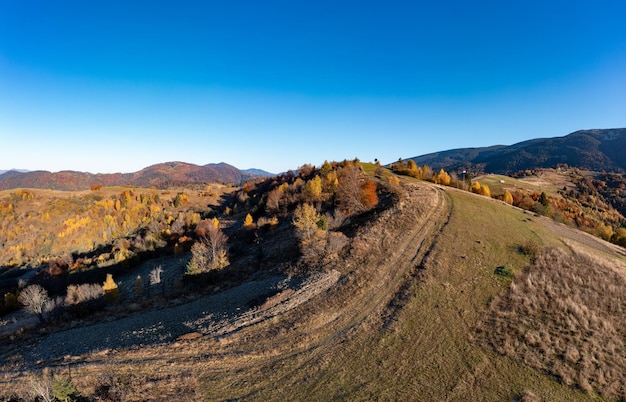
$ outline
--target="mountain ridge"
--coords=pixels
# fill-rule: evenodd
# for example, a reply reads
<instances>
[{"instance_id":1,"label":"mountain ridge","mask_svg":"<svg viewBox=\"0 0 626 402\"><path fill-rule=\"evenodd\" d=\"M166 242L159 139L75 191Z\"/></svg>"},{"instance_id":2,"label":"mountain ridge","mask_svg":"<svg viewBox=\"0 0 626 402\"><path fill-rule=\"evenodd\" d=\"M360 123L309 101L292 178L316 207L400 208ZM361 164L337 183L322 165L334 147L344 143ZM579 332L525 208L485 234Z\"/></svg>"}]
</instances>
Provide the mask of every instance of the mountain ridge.
<instances>
[{"instance_id":1,"label":"mountain ridge","mask_svg":"<svg viewBox=\"0 0 626 402\"><path fill-rule=\"evenodd\" d=\"M511 145L497 145L486 147L452 149L409 158L413 160L419 165L427 164L434 169L443 169L449 171L460 171L464 170L483 173L511 174L522 170L554 167L559 164L565 164L585 170L626 172L626 141L626 128L613 128L611 129L599 129L579 130L561 137L537 138L524 141Z\"/></svg>"},{"instance_id":2,"label":"mountain ridge","mask_svg":"<svg viewBox=\"0 0 626 402\"><path fill-rule=\"evenodd\" d=\"M126 173L92 173L68 170L53 172L42 170L22 172L15 170L6 171L0 174L0 190L4 190L16 188L39 188L68 191L89 189L93 185L111 186L126 185L141 187L153 187L161 188L194 184L202 184L211 182L234 183L239 183L251 178L261 176L258 172L264 172L254 168L252 172L241 170L224 162L199 165L178 161L172 161L151 165L136 172ZM265 172L266 176L272 176L270 172Z\"/></svg>"}]
</instances>

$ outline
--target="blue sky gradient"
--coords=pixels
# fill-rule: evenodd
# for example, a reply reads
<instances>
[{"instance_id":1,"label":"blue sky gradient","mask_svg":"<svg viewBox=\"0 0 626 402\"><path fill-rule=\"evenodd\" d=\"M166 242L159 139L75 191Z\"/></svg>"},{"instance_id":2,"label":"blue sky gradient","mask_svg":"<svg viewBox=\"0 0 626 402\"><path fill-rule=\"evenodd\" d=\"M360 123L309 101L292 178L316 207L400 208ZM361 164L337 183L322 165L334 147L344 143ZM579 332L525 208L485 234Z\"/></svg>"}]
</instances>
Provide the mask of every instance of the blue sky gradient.
<instances>
[{"instance_id":1,"label":"blue sky gradient","mask_svg":"<svg viewBox=\"0 0 626 402\"><path fill-rule=\"evenodd\" d=\"M241 168L257 167L278 173L308 163L356 157L388 163L399 159L452 148L509 144L533 138L559 136L581 129L626 127L626 1L476 1L407 2L181 1L54 1L7 0L0 2L0 169L80 170L94 172L132 172L155 163L177 160L200 164L226 162Z\"/></svg>"}]
</instances>

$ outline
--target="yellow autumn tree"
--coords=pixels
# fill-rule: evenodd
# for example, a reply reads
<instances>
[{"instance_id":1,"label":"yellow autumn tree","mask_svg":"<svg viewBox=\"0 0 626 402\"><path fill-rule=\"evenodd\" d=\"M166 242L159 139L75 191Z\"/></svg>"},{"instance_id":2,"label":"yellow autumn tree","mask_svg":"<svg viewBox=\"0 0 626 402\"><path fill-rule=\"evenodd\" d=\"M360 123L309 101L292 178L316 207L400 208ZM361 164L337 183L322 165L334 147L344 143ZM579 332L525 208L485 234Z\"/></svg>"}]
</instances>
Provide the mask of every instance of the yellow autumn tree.
<instances>
[{"instance_id":1,"label":"yellow autumn tree","mask_svg":"<svg viewBox=\"0 0 626 402\"><path fill-rule=\"evenodd\" d=\"M421 178L421 173L420 175L419 169L413 159L409 159L407 167L408 172L406 173L410 176L418 178Z\"/></svg>"},{"instance_id":2,"label":"yellow autumn tree","mask_svg":"<svg viewBox=\"0 0 626 402\"><path fill-rule=\"evenodd\" d=\"M107 274L106 280L103 285L103 289L105 293L105 299L111 302L116 302L119 298L119 293L118 286L113 279L112 274Z\"/></svg>"},{"instance_id":3,"label":"yellow autumn tree","mask_svg":"<svg viewBox=\"0 0 626 402\"><path fill-rule=\"evenodd\" d=\"M298 236L304 241L307 241L312 238L314 234L318 229L318 223L320 220L320 215L312 205L304 203L298 206L294 212L293 223L296 228Z\"/></svg>"},{"instance_id":4,"label":"yellow autumn tree","mask_svg":"<svg viewBox=\"0 0 626 402\"><path fill-rule=\"evenodd\" d=\"M331 193L335 191L338 185L338 183L337 172L333 170L325 176L325 190Z\"/></svg>"},{"instance_id":5,"label":"yellow autumn tree","mask_svg":"<svg viewBox=\"0 0 626 402\"><path fill-rule=\"evenodd\" d=\"M305 191L307 195L311 200L316 201L320 200L322 192L322 182L319 176L315 176L314 178L308 181L305 186Z\"/></svg>"},{"instance_id":6,"label":"yellow autumn tree","mask_svg":"<svg viewBox=\"0 0 626 402\"><path fill-rule=\"evenodd\" d=\"M503 201L507 203L512 205L513 203L513 197L511 193L507 190L505 190L503 197Z\"/></svg>"},{"instance_id":7,"label":"yellow autumn tree","mask_svg":"<svg viewBox=\"0 0 626 402\"><path fill-rule=\"evenodd\" d=\"M320 168L320 174L325 177L327 175L333 171L333 168L331 164L326 160L325 160L323 164Z\"/></svg>"},{"instance_id":8,"label":"yellow autumn tree","mask_svg":"<svg viewBox=\"0 0 626 402\"><path fill-rule=\"evenodd\" d=\"M106 280L103 285L103 290L106 292L114 291L118 289L118 286L113 279L113 278L112 274L107 274L106 279Z\"/></svg>"},{"instance_id":9,"label":"yellow autumn tree","mask_svg":"<svg viewBox=\"0 0 626 402\"><path fill-rule=\"evenodd\" d=\"M488 186L483 184L484 185L481 185L479 193L480 194L487 197L491 197L491 195L490 190Z\"/></svg>"},{"instance_id":10,"label":"yellow autumn tree","mask_svg":"<svg viewBox=\"0 0 626 402\"><path fill-rule=\"evenodd\" d=\"M398 177L396 176L388 176L387 180L389 185L394 186L398 186L400 183L400 181Z\"/></svg>"},{"instance_id":11,"label":"yellow autumn tree","mask_svg":"<svg viewBox=\"0 0 626 402\"><path fill-rule=\"evenodd\" d=\"M474 181L472 184L471 189L472 192L478 194L480 194L481 188L481 186L479 182L478 181Z\"/></svg>"},{"instance_id":12,"label":"yellow autumn tree","mask_svg":"<svg viewBox=\"0 0 626 402\"><path fill-rule=\"evenodd\" d=\"M245 218L244 223L244 227L247 228L252 228L254 225L253 219L250 213L248 213Z\"/></svg>"},{"instance_id":13,"label":"yellow autumn tree","mask_svg":"<svg viewBox=\"0 0 626 402\"><path fill-rule=\"evenodd\" d=\"M435 177L435 183L448 186L449 184L450 186L451 178L447 172L442 168L439 172Z\"/></svg>"}]
</instances>

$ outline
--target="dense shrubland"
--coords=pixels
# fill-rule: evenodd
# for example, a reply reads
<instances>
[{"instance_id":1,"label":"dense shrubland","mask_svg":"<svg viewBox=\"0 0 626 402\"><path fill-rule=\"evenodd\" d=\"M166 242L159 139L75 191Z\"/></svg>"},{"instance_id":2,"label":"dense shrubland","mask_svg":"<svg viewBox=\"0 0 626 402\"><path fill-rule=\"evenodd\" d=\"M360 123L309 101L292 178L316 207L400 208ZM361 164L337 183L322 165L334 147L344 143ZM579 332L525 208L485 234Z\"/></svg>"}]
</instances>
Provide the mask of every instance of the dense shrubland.
<instances>
[{"instance_id":1,"label":"dense shrubland","mask_svg":"<svg viewBox=\"0 0 626 402\"><path fill-rule=\"evenodd\" d=\"M37 267L43 264L53 264L56 259L59 265L72 264L68 268L72 269L91 264L95 261L79 259L82 254L91 254L99 248L109 248L109 252L93 256L97 263L103 264L110 260L121 261L132 255L126 246L131 245L138 252L162 248L170 235L181 233L185 228L198 222L202 216L190 208L185 208L189 201L189 196L183 192L176 194L146 189L129 189L109 195L98 190L78 196L46 196L37 194L37 190L18 190L0 201L0 267Z\"/></svg>"},{"instance_id":2,"label":"dense shrubland","mask_svg":"<svg viewBox=\"0 0 626 402\"><path fill-rule=\"evenodd\" d=\"M41 190L16 190L0 201L0 293L4 296L0 302L0 312L7 312L18 308L17 298L22 288L31 283L42 285L56 297L68 292L67 286L92 282L102 282L106 273L120 274L131 269L143 260L165 254L178 253L190 247L191 239L185 236L202 218L207 209L206 203L210 196L210 187L200 190L186 190L175 192L146 189L102 189L95 185L92 191L75 195Z\"/></svg>"},{"instance_id":3,"label":"dense shrubland","mask_svg":"<svg viewBox=\"0 0 626 402\"><path fill-rule=\"evenodd\" d=\"M620 246L626 247L626 219L623 214L626 197L626 181L622 174L606 173L594 174L565 166L559 166L560 170L569 177L573 187L564 187L558 191L558 196L549 196L544 193L530 192L518 192L514 194L514 205L552 218L558 221L581 229ZM516 173L516 177L533 176L541 176L542 170L529 170Z\"/></svg>"},{"instance_id":4,"label":"dense shrubland","mask_svg":"<svg viewBox=\"0 0 626 402\"><path fill-rule=\"evenodd\" d=\"M272 265L282 261L296 269L316 269L336 257L347 242L347 236L343 233L352 221L379 204L379 193L388 201L391 195L382 184L367 177L358 160L340 162L325 162L322 166L304 165L296 171L272 178L248 182L228 200L222 206L219 217L200 221L196 227L204 228L195 245L194 255L188 267L189 274L223 269L227 264L219 263L214 266L215 257L204 257L226 248L233 257L243 258L259 266ZM271 238L281 237L283 243L294 242L295 249L284 249L278 254L272 247ZM226 222L223 232L228 236L228 241L219 239L217 248L212 247L216 243L211 237L213 233L221 233L220 222ZM285 256L289 257L287 261L280 260ZM224 256L221 260L226 261L229 256ZM252 250L256 250L256 254L251 256ZM264 239L270 241L263 245Z\"/></svg>"}]
</instances>

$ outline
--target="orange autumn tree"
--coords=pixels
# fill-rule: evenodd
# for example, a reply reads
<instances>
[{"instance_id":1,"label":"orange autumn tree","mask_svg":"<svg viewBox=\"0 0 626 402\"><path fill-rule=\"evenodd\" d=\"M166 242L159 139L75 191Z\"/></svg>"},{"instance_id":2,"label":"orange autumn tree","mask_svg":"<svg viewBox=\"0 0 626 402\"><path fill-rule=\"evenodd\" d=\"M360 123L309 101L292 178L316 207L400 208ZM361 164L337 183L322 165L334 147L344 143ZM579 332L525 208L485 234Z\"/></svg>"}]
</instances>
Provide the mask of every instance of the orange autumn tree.
<instances>
[{"instance_id":1,"label":"orange autumn tree","mask_svg":"<svg viewBox=\"0 0 626 402\"><path fill-rule=\"evenodd\" d=\"M362 197L364 206L368 209L372 208L378 204L377 187L375 182L371 180L367 180L363 186L362 191Z\"/></svg>"},{"instance_id":2,"label":"orange autumn tree","mask_svg":"<svg viewBox=\"0 0 626 402\"><path fill-rule=\"evenodd\" d=\"M349 213L361 213L377 205L378 199L376 192L376 184L371 180L364 180L362 171L357 167L353 165L346 165L338 173L338 184L336 192L337 203L340 209Z\"/></svg>"}]
</instances>

